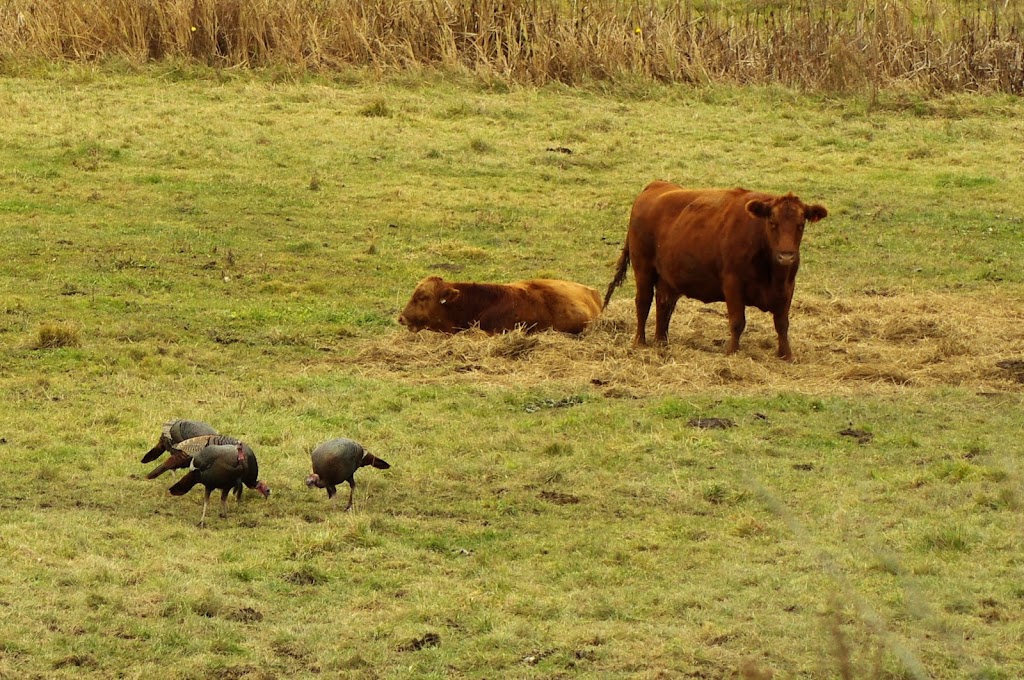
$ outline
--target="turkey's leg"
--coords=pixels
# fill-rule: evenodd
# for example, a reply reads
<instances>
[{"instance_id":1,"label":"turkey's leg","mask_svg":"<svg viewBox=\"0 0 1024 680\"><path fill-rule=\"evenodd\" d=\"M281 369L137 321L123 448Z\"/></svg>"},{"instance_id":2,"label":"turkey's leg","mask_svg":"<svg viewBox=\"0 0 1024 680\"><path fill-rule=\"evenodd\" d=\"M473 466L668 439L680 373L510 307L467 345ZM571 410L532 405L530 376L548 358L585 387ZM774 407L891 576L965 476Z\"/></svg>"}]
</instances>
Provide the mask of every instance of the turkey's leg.
<instances>
[{"instance_id":1,"label":"turkey's leg","mask_svg":"<svg viewBox=\"0 0 1024 680\"><path fill-rule=\"evenodd\" d=\"M201 519L199 525L201 527L205 527L205 517L207 510L209 500L211 493L211 489L205 489L204 501Z\"/></svg>"}]
</instances>

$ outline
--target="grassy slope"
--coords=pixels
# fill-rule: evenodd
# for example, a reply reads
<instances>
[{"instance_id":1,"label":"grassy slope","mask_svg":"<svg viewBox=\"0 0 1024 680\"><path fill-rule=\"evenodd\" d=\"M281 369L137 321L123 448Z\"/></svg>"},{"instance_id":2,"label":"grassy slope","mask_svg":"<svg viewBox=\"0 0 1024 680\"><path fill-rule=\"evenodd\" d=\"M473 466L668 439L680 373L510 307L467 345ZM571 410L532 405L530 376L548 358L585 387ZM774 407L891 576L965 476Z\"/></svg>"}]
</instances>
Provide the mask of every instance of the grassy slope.
<instances>
[{"instance_id":1,"label":"grassy slope","mask_svg":"<svg viewBox=\"0 0 1024 680\"><path fill-rule=\"evenodd\" d=\"M428 363L382 367L366 353L410 343L392 321L417 279L444 266L465 280L558 276L604 287L619 249L630 200L649 178L796 192L829 206L833 215L808 233L798 296L855 303L868 291L896 298L938 291L966 318L991 306L1021 319L1020 103L973 96L927 103L890 96L874 108L861 101L812 99L777 90L656 90L614 95L562 89L493 91L447 81L282 83L229 76L193 79L167 70L125 76L76 71L0 82L0 109L10 112L0 155L0 341L0 485L0 675L300 677L304 675L525 677L569 674L716 677L734 675L748 660L783 677L838 674L837 630L858 674L903 677L918 658L931 677L1024 675L1020 549L1019 390L1006 376L915 388L826 376L802 391L789 368L772 360L767 318L753 312L746 350L726 361L713 346L629 360L632 372L706 364L718 371L762 371L758 384L694 378L618 392L568 368L545 380L527 379L530 359L507 362L503 373L455 372L458 357L487 341L416 339ZM199 493L175 500L136 463L168 416L199 416L254 443L274 494L268 503L252 499L198 531ZM355 436L395 467L360 472L356 513L342 516L302 485L312 445L337 435ZM79 348L31 350L41 322L72 323L82 340ZM737 428L703 432L686 424L696 414L733 418ZM629 329L629 286L617 295L616 320ZM850 425L875 435L866 445L837 433ZM686 323L676 322L673 342L685 346ZM430 632L440 644L408 649Z\"/></svg>"}]
</instances>

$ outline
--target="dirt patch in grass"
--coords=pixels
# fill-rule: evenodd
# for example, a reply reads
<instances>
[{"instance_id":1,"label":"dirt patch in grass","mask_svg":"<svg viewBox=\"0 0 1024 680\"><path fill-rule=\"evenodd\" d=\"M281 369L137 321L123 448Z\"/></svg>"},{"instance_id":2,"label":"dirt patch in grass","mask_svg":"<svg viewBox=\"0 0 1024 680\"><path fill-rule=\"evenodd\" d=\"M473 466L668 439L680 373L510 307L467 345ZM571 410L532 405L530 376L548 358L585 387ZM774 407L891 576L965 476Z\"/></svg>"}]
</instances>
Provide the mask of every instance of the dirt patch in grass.
<instances>
[{"instance_id":1,"label":"dirt patch in grass","mask_svg":"<svg viewBox=\"0 0 1024 680\"><path fill-rule=\"evenodd\" d=\"M577 496L570 494L554 491L543 491L539 493L539 498L553 503L559 505L572 505L577 504L581 501Z\"/></svg>"},{"instance_id":2,"label":"dirt patch in grass","mask_svg":"<svg viewBox=\"0 0 1024 680\"><path fill-rule=\"evenodd\" d=\"M284 576L284 580L292 584L305 586L308 585L316 585L326 581L326 577L316 569L308 566L304 566Z\"/></svg>"},{"instance_id":3,"label":"dirt patch in grass","mask_svg":"<svg viewBox=\"0 0 1024 680\"><path fill-rule=\"evenodd\" d=\"M428 647L434 647L440 645L440 636L434 632L429 632L421 637L413 639L399 646L398 650L404 652L416 651Z\"/></svg>"},{"instance_id":4,"label":"dirt patch in grass","mask_svg":"<svg viewBox=\"0 0 1024 680\"><path fill-rule=\"evenodd\" d=\"M62 658L54 662L53 666L55 669L70 668L97 668L99 664L95 658L91 655L74 654Z\"/></svg>"},{"instance_id":5,"label":"dirt patch in grass","mask_svg":"<svg viewBox=\"0 0 1024 680\"><path fill-rule=\"evenodd\" d=\"M695 427L701 429L726 429L736 426L732 420L726 418L708 417L697 417L689 420L688 423L691 427Z\"/></svg>"},{"instance_id":6,"label":"dirt patch in grass","mask_svg":"<svg viewBox=\"0 0 1024 680\"><path fill-rule=\"evenodd\" d=\"M240 680L247 677L256 677L255 675L259 669L251 665L236 665L224 668L212 669L207 675L207 677L214 678L218 678L222 680Z\"/></svg>"},{"instance_id":7,"label":"dirt patch in grass","mask_svg":"<svg viewBox=\"0 0 1024 680\"><path fill-rule=\"evenodd\" d=\"M1004 370L1013 380L1019 383L1024 383L1024 359L1007 359L996 362L997 367Z\"/></svg>"},{"instance_id":8,"label":"dirt patch in grass","mask_svg":"<svg viewBox=\"0 0 1024 680\"><path fill-rule=\"evenodd\" d=\"M451 336L428 332L413 334L403 330L365 341L356 349L355 366L368 377L389 376L426 383L446 382L525 387L540 386L556 382L601 386L607 391L641 397L724 387L734 391L785 390L816 394L884 393L903 388L963 387L981 392L1020 392L1022 370L1009 357L1024 356L1024 339L1016 330L1024 317L1024 303L1016 300L935 293L835 298L800 295L793 303L790 334L797 360L789 364L775 357L776 337L770 315L749 308L748 325L737 354L723 355L729 329L718 305L705 305L683 299L674 315L667 347L633 348L634 311L631 299L614 300L595 325L580 337L549 332L526 336L519 332L493 336L474 330Z\"/></svg>"},{"instance_id":9,"label":"dirt patch in grass","mask_svg":"<svg viewBox=\"0 0 1024 680\"><path fill-rule=\"evenodd\" d=\"M263 620L263 614L259 611L250 607L243 607L228 613L225 617L229 620L247 623L259 622Z\"/></svg>"},{"instance_id":10,"label":"dirt patch in grass","mask_svg":"<svg viewBox=\"0 0 1024 680\"><path fill-rule=\"evenodd\" d=\"M839 431L840 436L849 437L855 439L858 444L866 444L871 442L873 438L873 434L865 431L851 428L847 428Z\"/></svg>"}]
</instances>

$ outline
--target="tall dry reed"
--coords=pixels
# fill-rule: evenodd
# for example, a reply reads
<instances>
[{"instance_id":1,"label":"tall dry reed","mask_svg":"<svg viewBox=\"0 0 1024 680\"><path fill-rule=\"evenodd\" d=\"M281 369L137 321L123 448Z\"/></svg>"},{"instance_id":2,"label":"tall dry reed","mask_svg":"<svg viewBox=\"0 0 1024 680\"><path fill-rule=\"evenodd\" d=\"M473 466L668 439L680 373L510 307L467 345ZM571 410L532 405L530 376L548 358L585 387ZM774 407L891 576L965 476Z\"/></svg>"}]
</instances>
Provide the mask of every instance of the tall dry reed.
<instances>
[{"instance_id":1,"label":"tall dry reed","mask_svg":"<svg viewBox=\"0 0 1024 680\"><path fill-rule=\"evenodd\" d=\"M639 77L668 82L776 83L817 90L867 89L900 83L940 91L979 90L1024 93L1024 18L1015 0L976 4L952 1L826 0L822 3L771 7L756 1L740 9L651 0L343 0L0 0L0 59L34 58L93 61L113 57L143 62L174 58L223 67L289 65L308 70L328 70L353 65L387 71L415 66L458 70L522 83L566 82Z\"/></svg>"}]
</instances>

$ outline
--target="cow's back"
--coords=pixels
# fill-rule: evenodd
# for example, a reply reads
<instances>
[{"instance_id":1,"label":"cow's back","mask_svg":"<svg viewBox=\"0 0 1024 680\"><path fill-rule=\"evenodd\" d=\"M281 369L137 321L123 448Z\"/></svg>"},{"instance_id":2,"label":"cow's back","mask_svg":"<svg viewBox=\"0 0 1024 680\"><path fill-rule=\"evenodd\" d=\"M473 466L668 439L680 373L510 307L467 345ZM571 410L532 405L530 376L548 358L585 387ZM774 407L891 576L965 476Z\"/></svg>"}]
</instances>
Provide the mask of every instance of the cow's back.
<instances>
[{"instance_id":1,"label":"cow's back","mask_svg":"<svg viewBox=\"0 0 1024 680\"><path fill-rule=\"evenodd\" d=\"M759 195L740 188L689 190L665 182L656 182L648 186L637 199L631 214L629 235L630 255L635 267L648 268L658 282L686 296L706 302L724 301L723 279L728 273L737 271L750 256L751 249L759 247L757 225L746 212L745 203Z\"/></svg>"},{"instance_id":2,"label":"cow's back","mask_svg":"<svg viewBox=\"0 0 1024 680\"><path fill-rule=\"evenodd\" d=\"M596 289L575 282L549 279L531 279L510 284L510 288L517 292L516 314L524 325L540 328L552 328L557 331L577 334L582 332L601 312L601 298Z\"/></svg>"}]
</instances>

